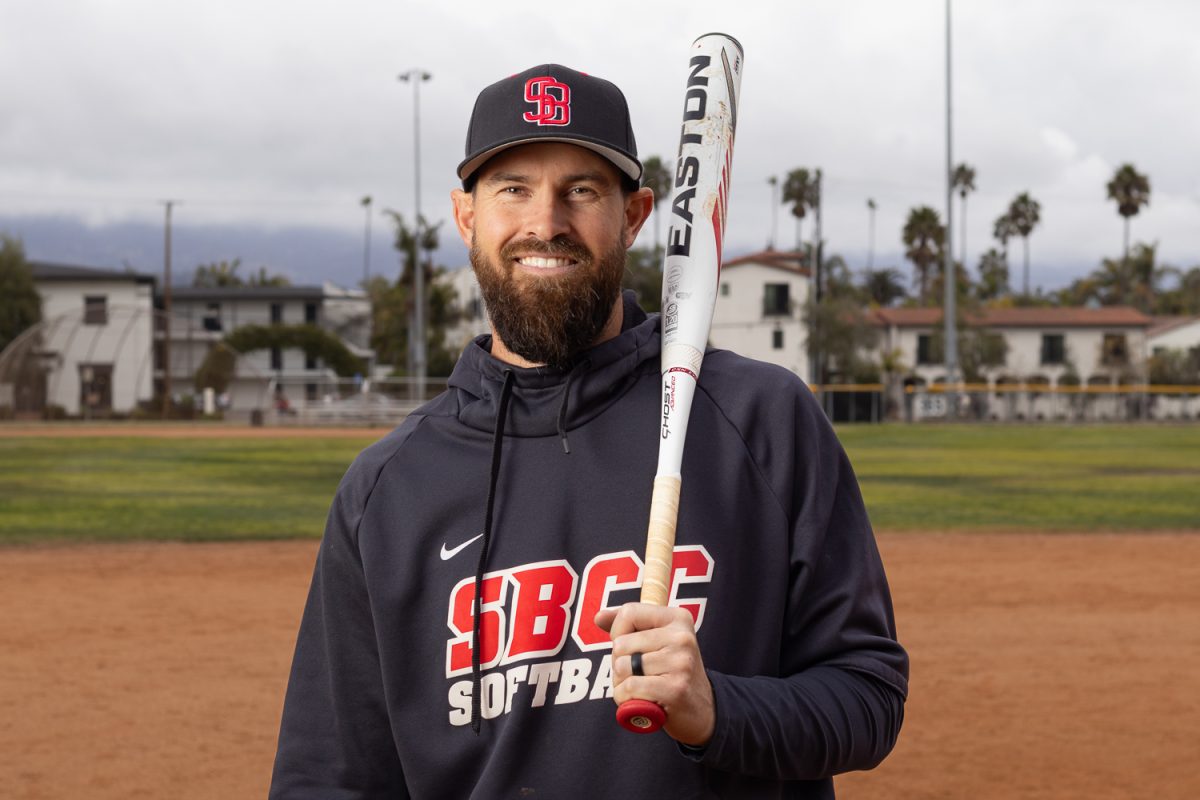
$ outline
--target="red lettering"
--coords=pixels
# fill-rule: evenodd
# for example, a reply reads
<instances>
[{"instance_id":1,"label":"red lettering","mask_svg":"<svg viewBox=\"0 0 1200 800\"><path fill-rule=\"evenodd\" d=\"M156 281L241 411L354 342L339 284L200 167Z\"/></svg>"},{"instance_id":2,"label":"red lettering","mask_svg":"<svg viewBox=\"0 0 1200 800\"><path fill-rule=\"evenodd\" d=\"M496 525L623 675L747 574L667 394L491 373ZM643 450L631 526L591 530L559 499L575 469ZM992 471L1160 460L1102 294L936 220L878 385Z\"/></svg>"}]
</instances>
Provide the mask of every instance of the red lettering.
<instances>
[{"instance_id":1,"label":"red lettering","mask_svg":"<svg viewBox=\"0 0 1200 800\"><path fill-rule=\"evenodd\" d=\"M642 562L632 551L602 555L595 558L585 567L582 579L582 588L572 637L582 652L612 648L609 634L595 625L594 618L598 611L607 607L611 592L627 589L636 589L640 583Z\"/></svg>"},{"instance_id":2,"label":"red lettering","mask_svg":"<svg viewBox=\"0 0 1200 800\"><path fill-rule=\"evenodd\" d=\"M707 598L678 598L679 585L689 583L710 583L712 578L714 561L702 545L686 545L676 547L673 556L672 582L668 605L686 609L691 613L697 630L701 627Z\"/></svg>"},{"instance_id":3,"label":"red lettering","mask_svg":"<svg viewBox=\"0 0 1200 800\"><path fill-rule=\"evenodd\" d=\"M453 590L448 625L457 636L447 643L447 678L470 672L472 665L472 648L474 589L474 578L468 578L460 582ZM502 650L505 615L504 608L507 585L504 572L488 574L482 582L480 617L481 668L486 669L495 666L499 663Z\"/></svg>"},{"instance_id":4,"label":"red lettering","mask_svg":"<svg viewBox=\"0 0 1200 800\"><path fill-rule=\"evenodd\" d=\"M526 658L556 654L565 643L570 621L570 608L575 596L576 574L564 560L525 566L512 571L510 577L515 586L511 627L504 664Z\"/></svg>"}]
</instances>

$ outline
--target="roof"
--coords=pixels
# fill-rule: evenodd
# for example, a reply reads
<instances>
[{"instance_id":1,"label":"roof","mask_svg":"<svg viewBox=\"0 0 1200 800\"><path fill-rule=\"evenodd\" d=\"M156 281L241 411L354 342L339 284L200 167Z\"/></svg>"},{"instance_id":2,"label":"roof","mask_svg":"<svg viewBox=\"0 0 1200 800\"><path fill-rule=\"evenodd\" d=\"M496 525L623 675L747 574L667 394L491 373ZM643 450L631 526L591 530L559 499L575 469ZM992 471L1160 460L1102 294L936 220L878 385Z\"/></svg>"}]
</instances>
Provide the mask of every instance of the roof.
<instances>
[{"instance_id":1,"label":"roof","mask_svg":"<svg viewBox=\"0 0 1200 800\"><path fill-rule=\"evenodd\" d=\"M1150 327L1152 318L1131 307L1112 306L1096 308L1070 307L988 308L965 314L968 324L986 327ZM934 307L916 308L876 308L872 313L877 324L881 326L914 327L931 327L942 322L942 309Z\"/></svg>"},{"instance_id":2,"label":"roof","mask_svg":"<svg viewBox=\"0 0 1200 800\"><path fill-rule=\"evenodd\" d=\"M1189 324L1200 323L1200 316L1157 316L1152 318L1152 325L1147 331L1147 337L1153 337L1158 336Z\"/></svg>"},{"instance_id":3,"label":"roof","mask_svg":"<svg viewBox=\"0 0 1200 800\"><path fill-rule=\"evenodd\" d=\"M794 251L786 251L766 250L725 261L721 269L736 267L751 264L782 270L807 277L811 275L809 268L805 266L801 255Z\"/></svg>"},{"instance_id":4,"label":"roof","mask_svg":"<svg viewBox=\"0 0 1200 800\"><path fill-rule=\"evenodd\" d=\"M35 261L30 261L29 266L34 282L65 281L116 281L154 284L155 276L129 271L122 271Z\"/></svg>"},{"instance_id":5,"label":"roof","mask_svg":"<svg viewBox=\"0 0 1200 800\"><path fill-rule=\"evenodd\" d=\"M324 288L318 286L248 286L205 288L173 286L171 290L172 300L210 300L214 301L247 300L322 300L325 296ZM161 289L157 294L162 295Z\"/></svg>"}]
</instances>

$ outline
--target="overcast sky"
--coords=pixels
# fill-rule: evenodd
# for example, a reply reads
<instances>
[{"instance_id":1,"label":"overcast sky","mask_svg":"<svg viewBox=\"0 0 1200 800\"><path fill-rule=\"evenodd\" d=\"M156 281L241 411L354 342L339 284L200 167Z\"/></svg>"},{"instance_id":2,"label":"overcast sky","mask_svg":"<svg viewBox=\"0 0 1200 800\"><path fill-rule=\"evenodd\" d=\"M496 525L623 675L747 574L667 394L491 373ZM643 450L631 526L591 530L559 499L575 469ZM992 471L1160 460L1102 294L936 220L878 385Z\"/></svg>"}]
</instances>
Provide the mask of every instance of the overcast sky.
<instances>
[{"instance_id":1,"label":"overcast sky","mask_svg":"<svg viewBox=\"0 0 1200 800\"><path fill-rule=\"evenodd\" d=\"M551 60L615 81L628 96L641 155L670 155L676 147L688 45L697 35L717 29L741 40L746 56L730 206L727 257L762 248L771 234L770 177L801 166L822 168L826 179L825 239L857 269L867 258L869 197L877 202L875 266L911 267L901 259L900 231L909 208L928 203L945 215L944 0L836 0L563 3L461 0L457 2L214 0L5 0L0 36L0 226L24 237L31 257L54 257L63 244L42 232L48 217L82 222L96 257L74 256L79 263L157 269L160 256L102 246L106 236L136 225L160 225L163 198L179 199L175 222L195 237L188 256L204 261L240 255L196 235L200 230L261 232L254 261L300 277L354 282L361 274L364 215L359 198L375 197L373 258L382 271L390 238L381 208L413 213L413 88L397 81L398 73L419 66L434 76L421 86L422 210L432 219L446 219L472 101L484 84ZM969 268L991 241L991 224L1018 192L1028 191L1042 203L1042 223L1030 239L1035 286L1058 287L1120 253L1122 230L1104 186L1120 163L1131 162L1152 179L1152 202L1133 222L1133 240L1159 243L1161 260L1181 266L1200 265L1200 4L1192 0L957 0L954 9L954 159L976 167L978 191L967 199ZM322 267L283 245L281 230L300 226L329 233L346 253L319 249ZM464 253L447 221L441 261L461 264ZM778 245L794 243L794 221L786 210L778 212Z\"/></svg>"}]
</instances>

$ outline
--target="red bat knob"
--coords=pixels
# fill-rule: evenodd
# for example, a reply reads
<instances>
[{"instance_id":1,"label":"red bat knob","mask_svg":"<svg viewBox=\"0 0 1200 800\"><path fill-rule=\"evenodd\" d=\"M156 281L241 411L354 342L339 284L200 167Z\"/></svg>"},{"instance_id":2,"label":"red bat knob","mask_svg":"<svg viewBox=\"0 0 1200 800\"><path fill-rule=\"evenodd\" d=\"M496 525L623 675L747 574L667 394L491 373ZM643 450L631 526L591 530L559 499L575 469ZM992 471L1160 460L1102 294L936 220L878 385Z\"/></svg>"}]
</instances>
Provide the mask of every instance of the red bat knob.
<instances>
[{"instance_id":1,"label":"red bat knob","mask_svg":"<svg viewBox=\"0 0 1200 800\"><path fill-rule=\"evenodd\" d=\"M644 734L656 732L662 727L666 719L666 714L662 707L651 701L645 700L629 700L619 705L616 715L617 720L620 725L630 732Z\"/></svg>"}]
</instances>

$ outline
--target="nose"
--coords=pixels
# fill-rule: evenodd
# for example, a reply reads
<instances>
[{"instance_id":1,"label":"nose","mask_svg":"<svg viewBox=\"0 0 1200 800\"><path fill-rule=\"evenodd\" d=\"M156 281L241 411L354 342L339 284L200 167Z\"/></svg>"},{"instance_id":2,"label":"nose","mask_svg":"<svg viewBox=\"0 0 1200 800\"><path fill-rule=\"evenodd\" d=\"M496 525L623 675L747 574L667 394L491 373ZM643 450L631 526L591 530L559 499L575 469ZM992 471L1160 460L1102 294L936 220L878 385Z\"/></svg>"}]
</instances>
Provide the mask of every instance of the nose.
<instances>
[{"instance_id":1,"label":"nose","mask_svg":"<svg viewBox=\"0 0 1200 800\"><path fill-rule=\"evenodd\" d=\"M526 206L525 235L549 242L558 236L569 232L570 226L566 203L552 192L539 192Z\"/></svg>"}]
</instances>

